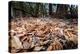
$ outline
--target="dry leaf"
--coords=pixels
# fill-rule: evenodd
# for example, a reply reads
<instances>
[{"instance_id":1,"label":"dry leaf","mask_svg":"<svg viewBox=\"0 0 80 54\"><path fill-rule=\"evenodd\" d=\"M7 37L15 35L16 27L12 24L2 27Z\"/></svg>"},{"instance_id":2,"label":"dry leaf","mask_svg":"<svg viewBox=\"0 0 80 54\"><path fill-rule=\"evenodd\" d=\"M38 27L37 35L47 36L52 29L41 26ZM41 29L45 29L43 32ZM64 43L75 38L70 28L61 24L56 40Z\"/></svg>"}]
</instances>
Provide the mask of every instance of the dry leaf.
<instances>
[{"instance_id":1,"label":"dry leaf","mask_svg":"<svg viewBox=\"0 0 80 54\"><path fill-rule=\"evenodd\" d=\"M11 47L14 47L15 49L19 49L23 48L22 44L19 39L18 37L14 36L11 38Z\"/></svg>"}]
</instances>

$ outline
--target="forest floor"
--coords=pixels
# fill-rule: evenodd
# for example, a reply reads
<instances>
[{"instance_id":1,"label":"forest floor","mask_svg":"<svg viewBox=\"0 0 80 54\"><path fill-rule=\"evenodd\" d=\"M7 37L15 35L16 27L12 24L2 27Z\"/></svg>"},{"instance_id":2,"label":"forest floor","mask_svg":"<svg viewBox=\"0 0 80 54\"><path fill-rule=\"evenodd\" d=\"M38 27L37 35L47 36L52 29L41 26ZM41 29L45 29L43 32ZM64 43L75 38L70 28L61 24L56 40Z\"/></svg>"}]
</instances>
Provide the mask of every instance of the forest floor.
<instances>
[{"instance_id":1,"label":"forest floor","mask_svg":"<svg viewBox=\"0 0 80 54\"><path fill-rule=\"evenodd\" d=\"M78 47L78 33L77 35L78 31L78 25L77 25L78 23L76 19L71 19L73 20L67 19L51 18L35 18L32 17L28 18L16 18L11 20L11 23L9 23L9 28L10 26L9 33L9 38L10 36L9 42L10 40L9 47L11 49L8 49L12 51L10 52L26 52L41 51L48 51L59 50L70 49L74 49Z\"/></svg>"}]
</instances>

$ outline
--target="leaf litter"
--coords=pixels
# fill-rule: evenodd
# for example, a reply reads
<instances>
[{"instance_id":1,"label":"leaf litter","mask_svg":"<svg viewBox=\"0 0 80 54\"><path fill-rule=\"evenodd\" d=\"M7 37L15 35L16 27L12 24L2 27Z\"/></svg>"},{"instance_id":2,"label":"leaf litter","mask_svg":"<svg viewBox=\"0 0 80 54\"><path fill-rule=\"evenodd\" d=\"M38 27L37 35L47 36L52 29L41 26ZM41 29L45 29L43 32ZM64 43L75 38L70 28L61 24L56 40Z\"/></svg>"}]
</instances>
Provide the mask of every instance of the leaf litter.
<instances>
[{"instance_id":1,"label":"leaf litter","mask_svg":"<svg viewBox=\"0 0 80 54\"><path fill-rule=\"evenodd\" d=\"M11 48L11 52L19 52L17 51L21 52L19 51L23 52L38 51L46 51L59 50L68 49L72 49L77 48L78 40L78 38L77 31L78 33L77 22L75 18L72 22L57 18L25 18L27 19L23 18L15 18L17 19L12 19L10 24L9 22L10 27L11 25L11 30L10 28L9 33L10 35L8 36L12 38L8 41L11 41L11 43L9 47Z\"/></svg>"}]
</instances>

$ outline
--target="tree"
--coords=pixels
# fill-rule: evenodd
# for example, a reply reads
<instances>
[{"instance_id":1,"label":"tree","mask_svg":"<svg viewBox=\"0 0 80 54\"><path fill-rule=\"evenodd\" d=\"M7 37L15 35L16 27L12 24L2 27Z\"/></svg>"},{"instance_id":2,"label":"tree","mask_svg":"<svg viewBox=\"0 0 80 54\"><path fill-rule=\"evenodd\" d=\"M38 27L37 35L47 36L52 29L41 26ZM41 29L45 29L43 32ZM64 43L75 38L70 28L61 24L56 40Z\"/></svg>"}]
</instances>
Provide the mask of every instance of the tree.
<instances>
[{"instance_id":1,"label":"tree","mask_svg":"<svg viewBox=\"0 0 80 54\"><path fill-rule=\"evenodd\" d=\"M64 4L58 4L57 7L57 14L59 17L63 17L68 13L68 9L69 5L64 5L66 4L62 5Z\"/></svg>"},{"instance_id":2,"label":"tree","mask_svg":"<svg viewBox=\"0 0 80 54\"><path fill-rule=\"evenodd\" d=\"M49 15L52 15L52 4L50 2L49 7Z\"/></svg>"}]
</instances>

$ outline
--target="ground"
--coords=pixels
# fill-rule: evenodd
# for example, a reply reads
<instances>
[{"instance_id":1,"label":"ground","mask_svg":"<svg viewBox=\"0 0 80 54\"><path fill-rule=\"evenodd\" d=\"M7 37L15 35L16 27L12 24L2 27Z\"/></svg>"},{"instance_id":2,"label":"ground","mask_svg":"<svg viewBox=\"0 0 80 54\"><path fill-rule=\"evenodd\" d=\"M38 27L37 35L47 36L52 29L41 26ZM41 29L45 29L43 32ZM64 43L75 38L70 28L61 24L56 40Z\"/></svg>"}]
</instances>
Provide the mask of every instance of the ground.
<instances>
[{"instance_id":1,"label":"ground","mask_svg":"<svg viewBox=\"0 0 80 54\"><path fill-rule=\"evenodd\" d=\"M40 51L47 51L60 50L69 49L73 49L77 48L78 42L78 36L77 32L78 34L77 22L76 18L74 19L68 19L52 18L49 17L45 18L39 18L41 17L37 18L30 17L27 17L23 18L18 18L12 19L10 23L9 24L10 29L9 30L9 39L10 37L9 42L10 40L9 47L11 49L8 49L12 51L10 52L25 52Z\"/></svg>"}]
</instances>

